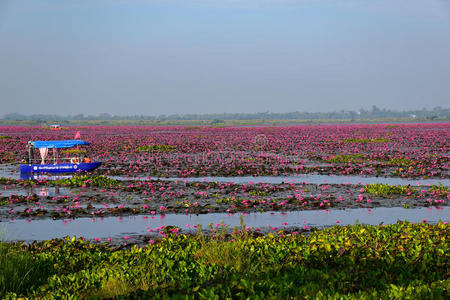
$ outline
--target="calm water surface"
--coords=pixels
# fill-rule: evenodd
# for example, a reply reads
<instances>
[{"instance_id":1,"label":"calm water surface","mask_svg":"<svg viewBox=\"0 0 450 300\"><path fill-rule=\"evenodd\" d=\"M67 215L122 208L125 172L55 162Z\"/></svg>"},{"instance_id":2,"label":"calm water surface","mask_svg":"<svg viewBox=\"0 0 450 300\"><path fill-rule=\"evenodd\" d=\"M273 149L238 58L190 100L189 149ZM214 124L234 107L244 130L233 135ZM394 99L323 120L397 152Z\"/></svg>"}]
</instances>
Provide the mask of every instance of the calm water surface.
<instances>
[{"instance_id":1,"label":"calm water surface","mask_svg":"<svg viewBox=\"0 0 450 300\"><path fill-rule=\"evenodd\" d=\"M27 241L42 240L67 236L82 236L89 239L97 238L120 237L131 235L140 235L153 234L147 231L162 226L174 225L180 227L183 232L189 231L197 224L201 224L206 229L209 223L217 224L221 222L232 227L240 225L240 217L242 216L246 226L270 230L274 227L280 229L284 227L326 227L336 225L345 225L358 223L377 225L381 223L392 224L400 220L406 220L412 222L421 222L425 220L431 223L436 223L440 220L450 222L450 206L437 208L423 208L407 209L396 207L392 208L356 209L336 210L251 213L247 214L243 213L230 214L222 213L215 213L196 215L173 214L161 215L148 215L121 217L89 218L80 218L71 220L53 220L49 219L35 220L12 220L5 222L0 222L0 226L6 233L6 240L23 240Z\"/></svg>"},{"instance_id":2,"label":"calm water surface","mask_svg":"<svg viewBox=\"0 0 450 300\"><path fill-rule=\"evenodd\" d=\"M157 179L174 181L197 182L205 181L209 182L213 181L220 182L231 182L239 184L248 183L264 183L277 184L290 182L295 183L328 184L364 184L376 183L396 185L434 185L441 184L448 187L450 186L450 178L416 179L392 177L375 177L353 176L329 175L305 174L298 174L293 176L261 176L255 177L251 176L233 177L199 177L177 178L140 177L112 176L108 177L119 180L157 180ZM18 179L21 177L17 166L9 165L2 165L0 168L0 177ZM74 175L33 175L34 179L44 178L49 179L54 179L69 178Z\"/></svg>"},{"instance_id":3,"label":"calm water surface","mask_svg":"<svg viewBox=\"0 0 450 300\"><path fill-rule=\"evenodd\" d=\"M119 180L134 180L139 178L139 180L157 180L157 179L173 181L196 182L230 182L239 184L266 183L274 184L287 183L332 184L359 184L364 185L374 183L397 185L410 185L414 186L423 185L436 185L441 184L445 186L450 186L450 179L418 179L389 177L374 177L352 176L326 175L304 174L300 174L296 176L264 176L254 177L250 176L236 177L199 177L177 178L136 177L114 176L110 176L111 178Z\"/></svg>"}]
</instances>

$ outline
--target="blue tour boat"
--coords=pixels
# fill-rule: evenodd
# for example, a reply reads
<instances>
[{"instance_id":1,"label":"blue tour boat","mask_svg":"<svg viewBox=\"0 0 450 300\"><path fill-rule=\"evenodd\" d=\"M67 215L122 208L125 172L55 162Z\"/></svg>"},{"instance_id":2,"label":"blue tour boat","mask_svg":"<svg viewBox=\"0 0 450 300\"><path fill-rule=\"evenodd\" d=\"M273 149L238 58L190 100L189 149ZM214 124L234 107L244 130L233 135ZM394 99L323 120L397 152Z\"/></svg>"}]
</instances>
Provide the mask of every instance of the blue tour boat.
<instances>
[{"instance_id":1,"label":"blue tour boat","mask_svg":"<svg viewBox=\"0 0 450 300\"><path fill-rule=\"evenodd\" d=\"M88 158L84 156L84 152L81 151L74 151L74 156L70 158L60 158L57 149L64 148L70 148L77 147L78 150L79 146L88 145L90 144L88 142L80 140L61 140L57 141L29 141L27 146L28 152L28 164L20 164L20 170L22 174L41 173L72 173L80 171L92 171L101 165L101 162L93 162ZM48 153L48 149L52 149L53 155L53 163L45 163ZM41 156L40 163L36 163L40 159L33 159L33 148L39 150ZM69 160L66 162L63 160Z\"/></svg>"}]
</instances>

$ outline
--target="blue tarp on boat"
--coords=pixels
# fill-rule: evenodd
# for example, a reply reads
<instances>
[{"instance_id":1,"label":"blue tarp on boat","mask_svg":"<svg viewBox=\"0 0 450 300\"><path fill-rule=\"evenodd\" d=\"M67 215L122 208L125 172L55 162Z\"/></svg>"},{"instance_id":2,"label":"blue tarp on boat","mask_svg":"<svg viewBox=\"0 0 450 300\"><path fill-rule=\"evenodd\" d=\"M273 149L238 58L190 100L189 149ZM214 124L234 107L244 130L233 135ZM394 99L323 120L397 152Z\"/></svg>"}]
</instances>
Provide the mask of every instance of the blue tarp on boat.
<instances>
[{"instance_id":1,"label":"blue tarp on boat","mask_svg":"<svg viewBox=\"0 0 450 300\"><path fill-rule=\"evenodd\" d=\"M85 141L79 140L58 140L56 141L30 141L29 143L33 145L35 149L36 148L69 148L74 147L78 145L89 145L89 143Z\"/></svg>"}]
</instances>

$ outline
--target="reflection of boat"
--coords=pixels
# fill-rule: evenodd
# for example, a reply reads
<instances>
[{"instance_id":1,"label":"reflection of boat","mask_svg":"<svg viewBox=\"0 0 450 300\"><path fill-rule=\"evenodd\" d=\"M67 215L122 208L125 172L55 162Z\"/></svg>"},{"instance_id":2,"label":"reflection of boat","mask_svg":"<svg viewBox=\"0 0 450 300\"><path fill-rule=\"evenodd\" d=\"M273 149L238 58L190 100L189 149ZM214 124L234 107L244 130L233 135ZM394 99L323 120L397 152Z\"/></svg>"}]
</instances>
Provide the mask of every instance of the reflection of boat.
<instances>
[{"instance_id":1,"label":"reflection of boat","mask_svg":"<svg viewBox=\"0 0 450 300\"><path fill-rule=\"evenodd\" d=\"M59 175L52 174L54 175L43 173L22 173L21 171L20 176L20 178L23 180L43 180L50 181L64 179L68 179L73 177L73 173L72 175L66 175L68 174L62 175L61 174L63 173L55 173Z\"/></svg>"},{"instance_id":2,"label":"reflection of boat","mask_svg":"<svg viewBox=\"0 0 450 300\"><path fill-rule=\"evenodd\" d=\"M79 146L88 145L90 144L88 142L79 140L63 140L59 141L29 141L27 146L28 150L28 164L21 164L20 169L21 173L71 173L79 171L89 171L93 170L101 165L101 162L92 162L89 158L85 156L86 152L79 149ZM67 153L74 155L70 158L60 158L57 149L64 148L72 148L74 147L78 148ZM44 162L47 157L48 149L52 149L53 155L53 164L48 164ZM33 159L33 149L39 149L41 159L40 163L36 163L40 159ZM64 160L68 160L68 162L64 162Z\"/></svg>"}]
</instances>

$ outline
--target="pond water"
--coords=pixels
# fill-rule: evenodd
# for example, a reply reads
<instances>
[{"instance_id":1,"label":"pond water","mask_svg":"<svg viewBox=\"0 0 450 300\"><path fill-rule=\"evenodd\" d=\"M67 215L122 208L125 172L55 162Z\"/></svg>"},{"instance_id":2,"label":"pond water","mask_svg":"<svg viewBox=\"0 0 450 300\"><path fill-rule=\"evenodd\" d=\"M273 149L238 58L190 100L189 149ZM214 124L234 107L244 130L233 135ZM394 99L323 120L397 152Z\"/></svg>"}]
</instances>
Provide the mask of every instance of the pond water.
<instances>
[{"instance_id":1,"label":"pond water","mask_svg":"<svg viewBox=\"0 0 450 300\"><path fill-rule=\"evenodd\" d=\"M266 183L274 184L287 183L331 184L359 184L364 185L374 183L396 185L408 185L415 186L436 185L441 184L445 186L450 186L450 179L416 179L392 177L375 177L353 176L327 175L303 174L299 174L296 176L263 176L255 177L251 176L235 177L198 177L176 178L136 177L114 176L108 176L111 178L119 180L158 180L156 179L173 181L196 182L230 182L239 184Z\"/></svg>"},{"instance_id":2,"label":"pond water","mask_svg":"<svg viewBox=\"0 0 450 300\"><path fill-rule=\"evenodd\" d=\"M18 165L8 164L0 164L0 177L18 179L20 175L19 168L19 166Z\"/></svg>"},{"instance_id":3,"label":"pond water","mask_svg":"<svg viewBox=\"0 0 450 300\"><path fill-rule=\"evenodd\" d=\"M12 188L4 189L0 190L0 196L6 196L13 195L26 196L35 194L38 196L47 197L47 196L51 197L68 195L71 194L71 190L69 188L61 187L53 187L41 186L39 187L30 187L16 188Z\"/></svg>"},{"instance_id":4,"label":"pond water","mask_svg":"<svg viewBox=\"0 0 450 300\"><path fill-rule=\"evenodd\" d=\"M299 183L322 184L326 183L329 184L362 184L362 185L374 183L397 185L436 185L441 184L448 187L450 186L450 178L445 178L417 179L394 177L376 177L354 176L330 175L306 174L298 174L291 176L260 176L256 177L250 176L218 177L198 177L176 178L141 177L113 176L108 177L119 180L167 180L174 181L197 182L205 181L209 182L213 181L220 182L231 182L239 184L256 183L262 183L279 184L283 182ZM52 180L54 179L69 178L74 175L55 175L35 174L31 177L23 177L17 170L17 166L9 165L2 165L0 168L0 177L16 179L46 179Z\"/></svg>"},{"instance_id":5,"label":"pond water","mask_svg":"<svg viewBox=\"0 0 450 300\"><path fill-rule=\"evenodd\" d=\"M0 227L5 231L4 240L22 240L26 241L43 240L68 236L82 236L88 239L145 235L154 234L147 231L153 229L162 226L174 225L181 228L182 232L191 231L194 225L200 224L206 229L209 223L215 224L221 222L232 227L239 226L241 215L247 227L259 228L263 231L270 231L287 227L326 227L336 225L346 225L358 223L377 225L381 223L392 224L400 220L406 220L412 222L421 222L425 220L430 223L436 223L440 220L450 222L450 206L445 207L423 208L408 209L396 207L390 208L358 209L311 211L274 212L254 213L238 213L234 214L216 213L193 215L176 214L158 215L147 215L120 217L90 218L83 218L64 220L53 220L49 219L35 220L10 220L6 222L0 222Z\"/></svg>"}]
</instances>

